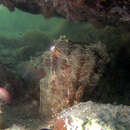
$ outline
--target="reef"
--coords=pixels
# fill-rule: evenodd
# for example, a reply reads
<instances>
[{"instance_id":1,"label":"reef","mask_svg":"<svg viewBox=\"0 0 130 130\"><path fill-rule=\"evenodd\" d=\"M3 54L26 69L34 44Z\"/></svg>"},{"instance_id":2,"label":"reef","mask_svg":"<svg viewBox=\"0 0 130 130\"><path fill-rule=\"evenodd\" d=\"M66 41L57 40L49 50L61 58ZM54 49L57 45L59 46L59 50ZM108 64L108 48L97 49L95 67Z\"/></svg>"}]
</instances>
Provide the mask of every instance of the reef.
<instances>
[{"instance_id":1,"label":"reef","mask_svg":"<svg viewBox=\"0 0 130 130\"><path fill-rule=\"evenodd\" d=\"M40 80L40 111L42 115L42 117L53 118L62 110L80 102L88 100L90 96L92 96L94 91L96 87L102 87L97 85L99 81L102 76L105 69L105 65L109 62L109 57L106 50L105 46L100 42L96 44L91 44L91 45L83 43L78 43L70 41L62 35L59 39L54 41L52 46L49 51L45 52L43 56L43 64L46 75L45 77Z\"/></svg>"},{"instance_id":2,"label":"reef","mask_svg":"<svg viewBox=\"0 0 130 130\"><path fill-rule=\"evenodd\" d=\"M45 16L46 17L50 17L54 16L63 17L72 21L88 21L96 23L101 23L99 24L106 25L119 26L128 27L130 24L130 1L128 0L118 0L120 1L114 0L11 0L13 1L7 0L0 0L0 3L4 4L10 11L14 11L16 7L17 8L22 10L28 12L35 14L41 14Z\"/></svg>"},{"instance_id":3,"label":"reef","mask_svg":"<svg viewBox=\"0 0 130 130\"><path fill-rule=\"evenodd\" d=\"M55 122L54 129L52 130L63 130L74 129L72 130L79 129L91 130L102 129L117 130L122 130L122 129L126 130L130 128L130 110L129 106L119 105L104 104L100 104L93 102L89 101L87 102L81 103L65 110L61 112L59 116L57 117L57 121Z\"/></svg>"}]
</instances>

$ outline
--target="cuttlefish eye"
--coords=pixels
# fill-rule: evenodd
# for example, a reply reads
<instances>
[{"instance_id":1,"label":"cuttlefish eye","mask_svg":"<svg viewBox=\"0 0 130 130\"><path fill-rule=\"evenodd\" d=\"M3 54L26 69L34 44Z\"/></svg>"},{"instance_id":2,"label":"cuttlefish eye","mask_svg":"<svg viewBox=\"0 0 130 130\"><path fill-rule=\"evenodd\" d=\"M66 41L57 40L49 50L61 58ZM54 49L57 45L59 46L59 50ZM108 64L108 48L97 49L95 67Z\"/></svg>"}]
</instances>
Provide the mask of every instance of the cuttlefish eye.
<instances>
[{"instance_id":1,"label":"cuttlefish eye","mask_svg":"<svg viewBox=\"0 0 130 130\"><path fill-rule=\"evenodd\" d=\"M55 45L54 45L50 47L50 50L53 51L55 50Z\"/></svg>"},{"instance_id":2,"label":"cuttlefish eye","mask_svg":"<svg viewBox=\"0 0 130 130\"><path fill-rule=\"evenodd\" d=\"M42 129L39 130L50 130L52 129L44 128Z\"/></svg>"}]
</instances>

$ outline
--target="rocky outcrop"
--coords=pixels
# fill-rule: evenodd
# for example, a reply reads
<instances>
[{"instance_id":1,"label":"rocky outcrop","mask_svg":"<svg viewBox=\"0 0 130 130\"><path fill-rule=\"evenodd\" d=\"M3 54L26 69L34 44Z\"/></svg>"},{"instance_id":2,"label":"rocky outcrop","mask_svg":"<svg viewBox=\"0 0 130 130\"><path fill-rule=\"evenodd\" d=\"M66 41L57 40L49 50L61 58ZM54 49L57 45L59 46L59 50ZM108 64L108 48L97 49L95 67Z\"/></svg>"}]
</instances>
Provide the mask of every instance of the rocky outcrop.
<instances>
[{"instance_id":1,"label":"rocky outcrop","mask_svg":"<svg viewBox=\"0 0 130 130\"><path fill-rule=\"evenodd\" d=\"M43 61L44 71L45 69L46 74L45 78L41 79L40 88L40 110L43 115L44 119L47 115L48 118L50 114L51 115L56 116L60 111L77 103L88 100L89 97L93 95L93 91L94 92L96 87L102 87L97 85L104 71L105 67L109 60L109 58L106 50L102 43L92 44L94 45L88 45L84 43L81 44L70 41L63 36L59 38L60 39L54 41L52 46L49 51L44 54Z\"/></svg>"},{"instance_id":2,"label":"rocky outcrop","mask_svg":"<svg viewBox=\"0 0 130 130\"><path fill-rule=\"evenodd\" d=\"M35 14L43 14L45 17L60 16L64 17L72 21L90 21L94 23L100 23L104 25L122 26L123 24L123 26L128 28L130 24L130 1L128 0L118 0L120 1L114 0L11 0L13 1L7 0L0 0L0 3L2 3L11 11L12 11L16 8L18 8L24 11L29 12Z\"/></svg>"},{"instance_id":3,"label":"rocky outcrop","mask_svg":"<svg viewBox=\"0 0 130 130\"><path fill-rule=\"evenodd\" d=\"M74 130L78 129L78 130L82 129L87 130L106 130L104 129L111 130L128 130L130 127L130 107L128 106L118 105L103 104L99 104L89 101L88 102L82 103L79 104L67 109L62 112L61 113L57 119L56 123L55 121L54 129L52 130Z\"/></svg>"}]
</instances>

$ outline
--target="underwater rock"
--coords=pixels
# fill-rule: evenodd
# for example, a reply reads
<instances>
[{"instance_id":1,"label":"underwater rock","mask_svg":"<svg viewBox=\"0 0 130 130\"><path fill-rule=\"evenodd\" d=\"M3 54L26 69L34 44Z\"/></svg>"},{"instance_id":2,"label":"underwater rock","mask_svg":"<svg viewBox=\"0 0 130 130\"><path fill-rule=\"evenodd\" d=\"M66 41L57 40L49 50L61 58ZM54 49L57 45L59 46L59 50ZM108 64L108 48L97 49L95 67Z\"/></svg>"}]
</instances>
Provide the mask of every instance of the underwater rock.
<instances>
[{"instance_id":1,"label":"underwater rock","mask_svg":"<svg viewBox=\"0 0 130 130\"><path fill-rule=\"evenodd\" d=\"M23 83L21 79L19 78L14 74L10 73L7 69L7 68L4 64L0 63L0 87L5 89L6 90L10 93L12 99L17 99L19 96L20 98L20 96L22 92L20 91L24 88L21 87L23 87Z\"/></svg>"},{"instance_id":2,"label":"underwater rock","mask_svg":"<svg viewBox=\"0 0 130 130\"><path fill-rule=\"evenodd\" d=\"M0 0L0 3L2 3L11 11L12 11L16 8L21 9L21 10L35 14L41 14L45 16L46 17L58 16L63 17L72 21L95 21L96 24L99 23L101 24L106 25L118 26L122 25L127 26L125 25L130 26L130 1L128 0L118 0L120 1L114 0L11 0L13 1L7 0Z\"/></svg>"},{"instance_id":3,"label":"underwater rock","mask_svg":"<svg viewBox=\"0 0 130 130\"><path fill-rule=\"evenodd\" d=\"M14 3L9 0L0 0L0 2L2 2L4 6L6 6L10 11L14 11L15 5L14 7Z\"/></svg>"},{"instance_id":4,"label":"underwater rock","mask_svg":"<svg viewBox=\"0 0 130 130\"><path fill-rule=\"evenodd\" d=\"M17 124L13 124L10 128L6 128L5 130L27 130L24 126Z\"/></svg>"},{"instance_id":5,"label":"underwater rock","mask_svg":"<svg viewBox=\"0 0 130 130\"><path fill-rule=\"evenodd\" d=\"M94 91L96 87L100 87L98 83L104 71L105 67L105 66L109 61L109 57L106 50L104 45L100 42L96 44L86 45L88 44L82 43L78 43L70 41L63 36L56 40L54 41L52 46L49 51L44 54L43 61L44 70L46 71L46 75L45 78L41 79L40 82L40 111L44 118L46 117L48 118L52 118L56 116L59 112L65 108L69 107L82 101L86 101L88 100L90 96L92 96Z\"/></svg>"},{"instance_id":6,"label":"underwater rock","mask_svg":"<svg viewBox=\"0 0 130 130\"><path fill-rule=\"evenodd\" d=\"M11 11L14 11L16 7L17 8L23 10L23 11L28 12L35 14L40 13L40 9L36 2L33 0L28 0L30 1L26 0L12 0L14 1L6 0L0 0L0 4L1 3L5 6Z\"/></svg>"},{"instance_id":7,"label":"underwater rock","mask_svg":"<svg viewBox=\"0 0 130 130\"><path fill-rule=\"evenodd\" d=\"M130 127L130 108L129 106L119 105L101 104L95 103L91 101L86 102L82 103L81 103L65 110L61 112L56 121L54 125L54 129L52 130L74 130L78 129L78 130L82 129L87 130L99 130L103 129L116 130L128 130Z\"/></svg>"}]
</instances>

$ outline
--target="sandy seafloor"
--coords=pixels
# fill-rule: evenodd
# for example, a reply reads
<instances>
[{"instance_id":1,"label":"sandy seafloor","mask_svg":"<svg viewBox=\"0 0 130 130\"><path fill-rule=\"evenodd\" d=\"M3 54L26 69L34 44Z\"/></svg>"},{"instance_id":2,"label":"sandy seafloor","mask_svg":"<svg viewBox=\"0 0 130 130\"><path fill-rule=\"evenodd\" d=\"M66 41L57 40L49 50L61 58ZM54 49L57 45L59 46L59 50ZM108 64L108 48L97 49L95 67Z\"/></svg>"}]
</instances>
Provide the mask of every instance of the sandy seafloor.
<instances>
[{"instance_id":1,"label":"sandy seafloor","mask_svg":"<svg viewBox=\"0 0 130 130\"><path fill-rule=\"evenodd\" d=\"M5 107L3 111L4 111L3 117L4 117L5 126L5 130L40 130L42 128L46 128L48 127L47 123L44 123L39 117L38 113L38 109L36 108L39 108L35 106L35 104L26 103L14 105L10 105L6 106Z\"/></svg>"}]
</instances>

